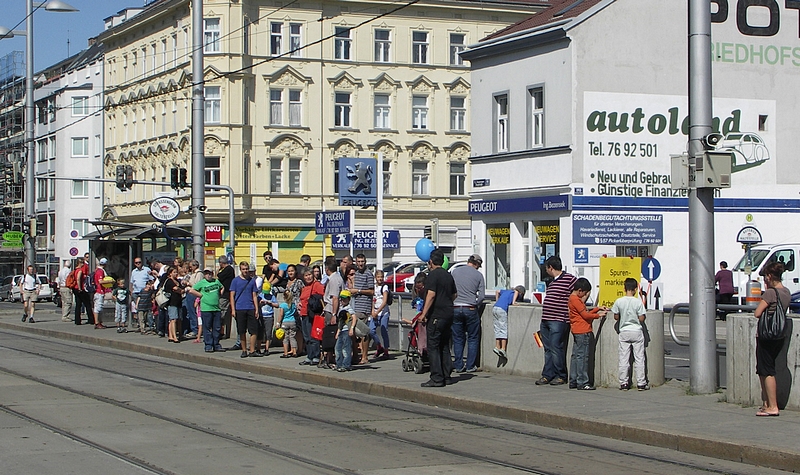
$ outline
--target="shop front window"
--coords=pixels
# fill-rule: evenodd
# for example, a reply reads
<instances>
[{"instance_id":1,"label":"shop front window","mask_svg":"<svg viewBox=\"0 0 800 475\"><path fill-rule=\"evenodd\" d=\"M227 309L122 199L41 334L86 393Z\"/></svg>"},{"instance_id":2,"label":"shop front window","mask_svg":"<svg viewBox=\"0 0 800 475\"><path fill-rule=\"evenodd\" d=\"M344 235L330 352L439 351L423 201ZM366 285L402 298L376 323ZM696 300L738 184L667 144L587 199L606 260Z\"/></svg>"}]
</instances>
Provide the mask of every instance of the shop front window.
<instances>
[{"instance_id":1,"label":"shop front window","mask_svg":"<svg viewBox=\"0 0 800 475\"><path fill-rule=\"evenodd\" d=\"M486 271L486 285L487 289L507 289L511 285L510 278L510 227L509 223L503 223L501 224L493 224L487 225L487 258L484 264Z\"/></svg>"}]
</instances>

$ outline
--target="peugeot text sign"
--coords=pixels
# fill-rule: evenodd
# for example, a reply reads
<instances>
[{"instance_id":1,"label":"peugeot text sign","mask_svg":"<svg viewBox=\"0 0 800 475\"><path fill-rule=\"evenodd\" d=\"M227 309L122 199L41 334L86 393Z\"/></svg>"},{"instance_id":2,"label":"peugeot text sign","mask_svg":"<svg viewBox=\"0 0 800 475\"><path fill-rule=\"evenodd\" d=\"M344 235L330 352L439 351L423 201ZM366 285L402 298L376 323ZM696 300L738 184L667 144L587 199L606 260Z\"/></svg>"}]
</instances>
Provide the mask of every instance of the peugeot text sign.
<instances>
[{"instance_id":1,"label":"peugeot text sign","mask_svg":"<svg viewBox=\"0 0 800 475\"><path fill-rule=\"evenodd\" d=\"M377 186L375 178L377 167L377 160L364 158L339 158L339 206L377 206Z\"/></svg>"},{"instance_id":2,"label":"peugeot text sign","mask_svg":"<svg viewBox=\"0 0 800 475\"><path fill-rule=\"evenodd\" d=\"M353 248L358 249L367 250L376 249L377 240L376 237L377 231L355 231L353 237ZM383 231L383 249L400 249L400 238L399 231L393 230ZM332 235L332 249L337 250L344 250L350 248L350 244L351 234L343 234Z\"/></svg>"},{"instance_id":3,"label":"peugeot text sign","mask_svg":"<svg viewBox=\"0 0 800 475\"><path fill-rule=\"evenodd\" d=\"M470 201L468 210L470 215L481 214L508 213L550 211L567 211L571 209L571 200L569 195L556 195L554 196L541 196L521 198L497 200L478 200Z\"/></svg>"},{"instance_id":4,"label":"peugeot text sign","mask_svg":"<svg viewBox=\"0 0 800 475\"><path fill-rule=\"evenodd\" d=\"M350 232L350 211L337 211L335 212L317 212L315 215L315 220L316 234L320 235L333 234L346 234Z\"/></svg>"}]
</instances>

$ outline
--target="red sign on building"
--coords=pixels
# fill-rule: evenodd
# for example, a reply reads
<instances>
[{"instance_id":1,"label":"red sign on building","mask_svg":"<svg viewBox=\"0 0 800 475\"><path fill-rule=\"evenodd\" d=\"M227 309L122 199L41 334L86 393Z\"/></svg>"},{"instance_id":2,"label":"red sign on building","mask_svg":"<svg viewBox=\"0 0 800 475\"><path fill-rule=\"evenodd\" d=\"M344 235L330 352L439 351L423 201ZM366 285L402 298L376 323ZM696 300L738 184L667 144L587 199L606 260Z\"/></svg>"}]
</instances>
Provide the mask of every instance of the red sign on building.
<instances>
[{"instance_id":1,"label":"red sign on building","mask_svg":"<svg viewBox=\"0 0 800 475\"><path fill-rule=\"evenodd\" d=\"M222 226L206 226L205 234L205 238L206 242L222 242Z\"/></svg>"}]
</instances>

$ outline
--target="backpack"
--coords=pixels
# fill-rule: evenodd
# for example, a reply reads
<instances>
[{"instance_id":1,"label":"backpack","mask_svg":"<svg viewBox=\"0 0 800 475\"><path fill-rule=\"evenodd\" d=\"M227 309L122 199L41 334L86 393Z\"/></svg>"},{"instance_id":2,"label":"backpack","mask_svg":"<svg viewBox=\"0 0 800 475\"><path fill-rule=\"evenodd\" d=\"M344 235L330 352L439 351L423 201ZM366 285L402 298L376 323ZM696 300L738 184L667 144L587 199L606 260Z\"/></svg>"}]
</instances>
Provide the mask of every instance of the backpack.
<instances>
[{"instance_id":1,"label":"backpack","mask_svg":"<svg viewBox=\"0 0 800 475\"><path fill-rule=\"evenodd\" d=\"M320 315L323 313L324 305L323 296L319 294L313 294L309 297L306 309L308 315Z\"/></svg>"},{"instance_id":2,"label":"backpack","mask_svg":"<svg viewBox=\"0 0 800 475\"><path fill-rule=\"evenodd\" d=\"M770 289L776 294L776 304L774 308L765 310L758 320L757 327L757 331L758 337L764 340L782 340L785 336L787 324L787 313L781 302L779 294L774 289Z\"/></svg>"},{"instance_id":3,"label":"backpack","mask_svg":"<svg viewBox=\"0 0 800 475\"><path fill-rule=\"evenodd\" d=\"M78 270L76 269L70 272L65 280L65 286L70 289L74 289L76 290L79 288L77 278L77 274Z\"/></svg>"},{"instance_id":4,"label":"backpack","mask_svg":"<svg viewBox=\"0 0 800 475\"><path fill-rule=\"evenodd\" d=\"M385 283L381 289L381 293L383 293L383 289L385 288L386 289L388 293L386 301L386 306L391 306L393 303L393 293L391 289Z\"/></svg>"},{"instance_id":5,"label":"backpack","mask_svg":"<svg viewBox=\"0 0 800 475\"><path fill-rule=\"evenodd\" d=\"M88 274L84 276L84 291L88 293L95 293L97 289L96 288L94 282L94 274L90 272L91 273L86 273Z\"/></svg>"}]
</instances>

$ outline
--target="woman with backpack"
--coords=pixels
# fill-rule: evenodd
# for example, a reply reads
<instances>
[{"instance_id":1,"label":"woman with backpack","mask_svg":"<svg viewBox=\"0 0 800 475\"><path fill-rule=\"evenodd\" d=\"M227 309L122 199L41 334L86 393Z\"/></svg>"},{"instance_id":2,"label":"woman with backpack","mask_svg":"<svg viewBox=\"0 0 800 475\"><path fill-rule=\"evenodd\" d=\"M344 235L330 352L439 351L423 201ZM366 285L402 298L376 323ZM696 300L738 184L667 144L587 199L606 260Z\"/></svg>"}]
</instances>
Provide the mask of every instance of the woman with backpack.
<instances>
[{"instance_id":1,"label":"woman with backpack","mask_svg":"<svg viewBox=\"0 0 800 475\"><path fill-rule=\"evenodd\" d=\"M390 306L392 303L392 295L388 285L384 283L384 272L381 270L375 270L375 287L373 299L373 309L369 322L370 334L377 347L375 355L375 359L386 359L389 355L389 347L390 343L389 338L388 325L390 314ZM378 338L378 332L380 329L381 338Z\"/></svg>"},{"instance_id":2,"label":"woman with backpack","mask_svg":"<svg viewBox=\"0 0 800 475\"><path fill-rule=\"evenodd\" d=\"M306 358L298 364L303 365L318 365L320 358L320 341L311 336L311 330L315 316L322 314L322 297L324 294L324 287L315 277L312 269L306 268L303 277L304 286L300 292L299 305L299 313L301 316L301 326L306 352Z\"/></svg>"}]
</instances>

